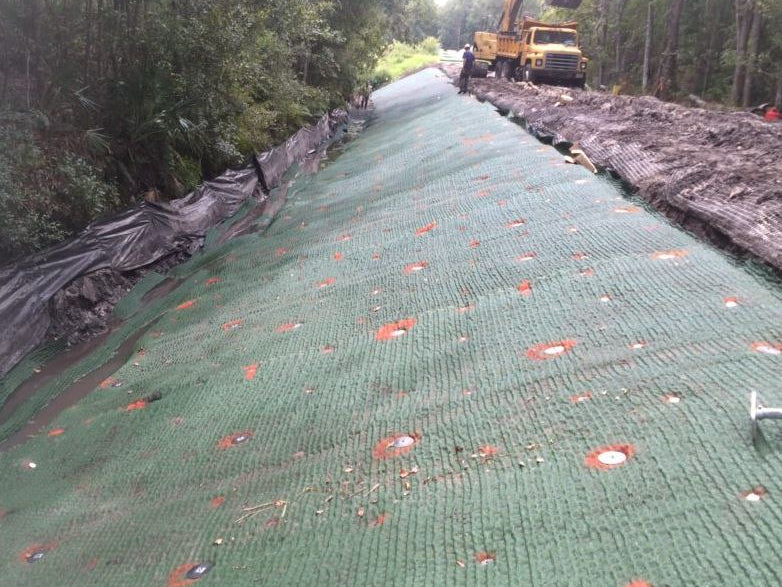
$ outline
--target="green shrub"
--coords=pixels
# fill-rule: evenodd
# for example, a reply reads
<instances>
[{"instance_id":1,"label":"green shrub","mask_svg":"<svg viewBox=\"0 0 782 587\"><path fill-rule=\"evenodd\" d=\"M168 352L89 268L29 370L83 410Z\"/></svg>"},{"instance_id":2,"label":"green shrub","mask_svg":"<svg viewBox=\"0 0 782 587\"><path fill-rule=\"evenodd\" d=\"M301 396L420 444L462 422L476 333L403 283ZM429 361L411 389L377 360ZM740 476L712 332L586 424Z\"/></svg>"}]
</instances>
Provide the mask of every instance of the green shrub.
<instances>
[{"instance_id":1,"label":"green shrub","mask_svg":"<svg viewBox=\"0 0 782 587\"><path fill-rule=\"evenodd\" d=\"M273 127L277 119L277 112L269 108L264 104L252 104L245 109L239 119L239 123L238 146L241 151L246 153L253 152L260 152L270 145L272 141L272 137L270 131Z\"/></svg>"},{"instance_id":2,"label":"green shrub","mask_svg":"<svg viewBox=\"0 0 782 587\"><path fill-rule=\"evenodd\" d=\"M39 130L40 118L34 115L29 116L5 111L0 114L0 262L50 246L74 234L94 219L111 213L119 207L117 187L104 179L99 169L88 160L68 151L46 154L36 145L34 131Z\"/></svg>"},{"instance_id":3,"label":"green shrub","mask_svg":"<svg viewBox=\"0 0 782 587\"><path fill-rule=\"evenodd\" d=\"M62 177L62 183L52 196L61 202L59 208L64 214L62 221L65 226L70 225L74 231L94 219L104 216L113 211L119 206L119 199L117 190L115 186L104 181L100 176L99 170L88 161L71 153L66 153L63 158L56 166L56 173Z\"/></svg>"},{"instance_id":4,"label":"green shrub","mask_svg":"<svg viewBox=\"0 0 782 587\"><path fill-rule=\"evenodd\" d=\"M421 52L434 55L439 55L440 47L440 43L438 39L433 37L428 37L419 43L418 47Z\"/></svg>"},{"instance_id":5,"label":"green shrub","mask_svg":"<svg viewBox=\"0 0 782 587\"><path fill-rule=\"evenodd\" d=\"M190 192L201 182L202 176L201 166L199 161L185 155L175 153L173 158L172 169L173 174L178 187L177 194L174 195L180 196Z\"/></svg>"},{"instance_id":6,"label":"green shrub","mask_svg":"<svg viewBox=\"0 0 782 587\"><path fill-rule=\"evenodd\" d=\"M393 42L387 49L379 61L371 77L374 80L383 80L381 84L398 78L410 72L425 66L439 62L439 41L429 36L416 46L397 41Z\"/></svg>"},{"instance_id":7,"label":"green shrub","mask_svg":"<svg viewBox=\"0 0 782 587\"><path fill-rule=\"evenodd\" d=\"M378 87L391 81L393 76L387 67L382 66L377 68L376 68L369 80L373 87Z\"/></svg>"}]
</instances>

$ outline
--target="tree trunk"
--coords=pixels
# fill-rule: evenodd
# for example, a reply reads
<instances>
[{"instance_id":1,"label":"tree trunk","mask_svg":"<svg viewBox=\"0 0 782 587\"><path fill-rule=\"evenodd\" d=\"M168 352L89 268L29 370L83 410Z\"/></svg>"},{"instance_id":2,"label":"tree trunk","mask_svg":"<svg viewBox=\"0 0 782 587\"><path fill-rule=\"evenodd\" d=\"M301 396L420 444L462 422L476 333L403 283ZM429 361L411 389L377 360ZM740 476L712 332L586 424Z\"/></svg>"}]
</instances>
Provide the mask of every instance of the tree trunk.
<instances>
[{"instance_id":1,"label":"tree trunk","mask_svg":"<svg viewBox=\"0 0 782 587\"><path fill-rule=\"evenodd\" d=\"M3 80L2 87L0 90L0 105L4 105L6 100L9 78L11 66L7 60L4 64L3 73Z\"/></svg>"},{"instance_id":2,"label":"tree trunk","mask_svg":"<svg viewBox=\"0 0 782 587\"><path fill-rule=\"evenodd\" d=\"M615 23L614 40L614 63L615 83L624 84L624 79L623 39L622 30L621 26L622 22L623 14L627 4L627 0L617 0L617 10Z\"/></svg>"},{"instance_id":3,"label":"tree trunk","mask_svg":"<svg viewBox=\"0 0 782 587\"><path fill-rule=\"evenodd\" d=\"M100 79L103 75L103 50L104 46L103 41L104 37L103 33L104 27L103 23L104 19L104 0L97 0L97 32L96 30L97 37L95 46L97 47L96 54L95 72L96 78Z\"/></svg>"},{"instance_id":4,"label":"tree trunk","mask_svg":"<svg viewBox=\"0 0 782 587\"><path fill-rule=\"evenodd\" d=\"M93 8L93 0L85 0L85 16L86 36L85 49L84 70L85 82L88 86L91 79L91 67L93 38L93 23L94 19Z\"/></svg>"},{"instance_id":5,"label":"tree trunk","mask_svg":"<svg viewBox=\"0 0 782 587\"><path fill-rule=\"evenodd\" d=\"M684 0L673 0L668 17L666 36L666 43L660 66L657 85L655 95L660 98L666 100L670 98L677 90L677 63L679 39L679 32L682 10L683 10Z\"/></svg>"},{"instance_id":6,"label":"tree trunk","mask_svg":"<svg viewBox=\"0 0 782 587\"><path fill-rule=\"evenodd\" d=\"M746 52L751 20L750 16L752 8L754 4L754 0L735 0L736 38L736 51L731 94L731 101L734 105L738 104L741 97L746 69Z\"/></svg>"},{"instance_id":7,"label":"tree trunk","mask_svg":"<svg viewBox=\"0 0 782 587\"><path fill-rule=\"evenodd\" d=\"M775 106L778 111L782 111L782 71L780 71L778 75L776 87Z\"/></svg>"},{"instance_id":8,"label":"tree trunk","mask_svg":"<svg viewBox=\"0 0 782 587\"><path fill-rule=\"evenodd\" d=\"M715 55L715 48L717 41L721 24L719 8L716 2L711 1L709 4L708 19L709 17L709 28L707 46L700 79L696 86L699 90L701 96L705 95L708 89Z\"/></svg>"},{"instance_id":9,"label":"tree trunk","mask_svg":"<svg viewBox=\"0 0 782 587\"><path fill-rule=\"evenodd\" d=\"M644 53L642 75L642 93L647 93L649 82L650 64L650 60L652 44L652 33L654 17L654 5L651 0L648 5Z\"/></svg>"},{"instance_id":10,"label":"tree trunk","mask_svg":"<svg viewBox=\"0 0 782 587\"><path fill-rule=\"evenodd\" d=\"M607 22L608 0L600 0L599 7L599 17L598 28L599 50L598 79L598 85L601 86L605 84L605 65L607 50Z\"/></svg>"},{"instance_id":11,"label":"tree trunk","mask_svg":"<svg viewBox=\"0 0 782 587\"><path fill-rule=\"evenodd\" d=\"M761 25L762 17L759 9L756 5L753 10L751 28L748 41L747 62L747 66L744 78L742 101L742 106L749 107L751 99L753 77L757 66L758 56L757 56L760 37Z\"/></svg>"},{"instance_id":12,"label":"tree trunk","mask_svg":"<svg viewBox=\"0 0 782 587\"><path fill-rule=\"evenodd\" d=\"M31 107L31 83L30 64L31 58L30 49L28 48L26 52L26 107L29 111Z\"/></svg>"},{"instance_id":13,"label":"tree trunk","mask_svg":"<svg viewBox=\"0 0 782 587\"><path fill-rule=\"evenodd\" d=\"M27 28L29 32L25 41L26 47L25 72L26 78L26 106L29 110L33 104L39 105L43 88L46 84L40 61L41 46L40 31L41 23L44 19L44 7L39 0L33 0L27 4Z\"/></svg>"}]
</instances>

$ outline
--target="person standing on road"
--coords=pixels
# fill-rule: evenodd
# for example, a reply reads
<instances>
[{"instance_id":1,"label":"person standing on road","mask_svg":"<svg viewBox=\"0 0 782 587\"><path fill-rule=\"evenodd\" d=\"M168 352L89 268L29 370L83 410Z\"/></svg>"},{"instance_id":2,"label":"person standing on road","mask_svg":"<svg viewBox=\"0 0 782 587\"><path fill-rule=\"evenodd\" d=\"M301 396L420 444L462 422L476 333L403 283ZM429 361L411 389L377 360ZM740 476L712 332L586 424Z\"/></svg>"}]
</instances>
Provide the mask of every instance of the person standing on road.
<instances>
[{"instance_id":1,"label":"person standing on road","mask_svg":"<svg viewBox=\"0 0 782 587\"><path fill-rule=\"evenodd\" d=\"M360 95L360 108L365 110L368 106L369 98L372 92L372 88L371 84L368 80L362 88Z\"/></svg>"},{"instance_id":2,"label":"person standing on road","mask_svg":"<svg viewBox=\"0 0 782 587\"><path fill-rule=\"evenodd\" d=\"M470 45L466 44L464 47L463 60L463 65L460 74L460 87L459 94L468 93L468 83L474 66L475 56L470 49Z\"/></svg>"}]
</instances>

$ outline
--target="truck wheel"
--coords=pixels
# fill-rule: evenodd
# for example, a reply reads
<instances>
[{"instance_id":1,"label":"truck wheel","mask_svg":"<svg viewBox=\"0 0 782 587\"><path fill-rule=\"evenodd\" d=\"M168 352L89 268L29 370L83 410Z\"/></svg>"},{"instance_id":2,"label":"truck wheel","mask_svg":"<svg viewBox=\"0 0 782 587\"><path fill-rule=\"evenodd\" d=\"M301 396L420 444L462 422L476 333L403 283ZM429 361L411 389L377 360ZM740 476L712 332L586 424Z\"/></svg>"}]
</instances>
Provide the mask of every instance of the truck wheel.
<instances>
[{"instance_id":1,"label":"truck wheel","mask_svg":"<svg viewBox=\"0 0 782 587\"><path fill-rule=\"evenodd\" d=\"M523 81L527 82L534 83L533 75L532 71L532 67L530 63L526 63L524 67L523 72Z\"/></svg>"},{"instance_id":2,"label":"truck wheel","mask_svg":"<svg viewBox=\"0 0 782 587\"><path fill-rule=\"evenodd\" d=\"M503 60L499 67L499 77L502 79L508 79L510 76L510 64L508 60Z\"/></svg>"}]
</instances>

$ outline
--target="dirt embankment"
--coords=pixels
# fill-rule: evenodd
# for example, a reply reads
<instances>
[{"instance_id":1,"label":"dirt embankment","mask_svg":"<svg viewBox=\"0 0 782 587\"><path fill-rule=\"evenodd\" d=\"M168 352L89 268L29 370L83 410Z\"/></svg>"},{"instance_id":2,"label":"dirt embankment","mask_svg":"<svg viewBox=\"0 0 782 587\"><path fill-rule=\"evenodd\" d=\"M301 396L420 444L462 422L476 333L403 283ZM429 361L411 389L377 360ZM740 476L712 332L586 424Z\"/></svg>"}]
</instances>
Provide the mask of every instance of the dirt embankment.
<instances>
[{"instance_id":1,"label":"dirt embankment","mask_svg":"<svg viewBox=\"0 0 782 587\"><path fill-rule=\"evenodd\" d=\"M574 89L531 85L488 78L470 80L472 94L504 110L511 111L525 120L534 134L559 146L577 143L598 167L610 169L630 185L638 194L679 224L736 254L753 256L772 266L778 272L782 272L782 123L768 123L749 113L721 112L662 102L652 97L616 96ZM458 77L459 65L442 65L443 70L452 77Z\"/></svg>"}]
</instances>

